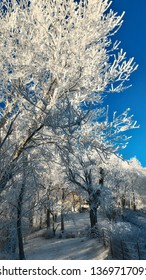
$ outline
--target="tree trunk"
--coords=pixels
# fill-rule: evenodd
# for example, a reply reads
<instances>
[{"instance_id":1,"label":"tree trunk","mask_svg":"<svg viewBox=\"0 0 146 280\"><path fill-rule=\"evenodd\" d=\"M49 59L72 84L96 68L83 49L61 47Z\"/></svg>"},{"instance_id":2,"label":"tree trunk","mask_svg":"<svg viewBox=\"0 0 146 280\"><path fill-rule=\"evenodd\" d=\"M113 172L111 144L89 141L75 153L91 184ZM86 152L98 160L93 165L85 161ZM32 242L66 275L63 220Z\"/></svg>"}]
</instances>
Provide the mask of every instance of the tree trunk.
<instances>
[{"instance_id":1,"label":"tree trunk","mask_svg":"<svg viewBox=\"0 0 146 280\"><path fill-rule=\"evenodd\" d=\"M25 190L25 186L26 176L25 170L26 164L25 160L27 160L27 158L23 158L23 179L22 184L18 198L17 211L17 231L18 241L19 257L20 260L24 260L25 258L23 242L22 229L22 208L23 198Z\"/></svg>"},{"instance_id":2,"label":"tree trunk","mask_svg":"<svg viewBox=\"0 0 146 280\"><path fill-rule=\"evenodd\" d=\"M65 191L66 190L62 189L62 199L61 212L61 228L62 234L64 231L64 207L65 195Z\"/></svg>"},{"instance_id":3,"label":"tree trunk","mask_svg":"<svg viewBox=\"0 0 146 280\"><path fill-rule=\"evenodd\" d=\"M64 214L65 213L61 212L61 231L64 232Z\"/></svg>"},{"instance_id":4,"label":"tree trunk","mask_svg":"<svg viewBox=\"0 0 146 280\"><path fill-rule=\"evenodd\" d=\"M39 227L39 229L42 229L42 211L40 214Z\"/></svg>"},{"instance_id":5,"label":"tree trunk","mask_svg":"<svg viewBox=\"0 0 146 280\"><path fill-rule=\"evenodd\" d=\"M19 203L17 210L17 230L18 242L19 254L19 258L20 260L24 260L25 259L24 248L23 244L22 229L21 216L22 212L21 214L22 210L21 206Z\"/></svg>"},{"instance_id":6,"label":"tree trunk","mask_svg":"<svg viewBox=\"0 0 146 280\"><path fill-rule=\"evenodd\" d=\"M90 216L90 220L91 228L92 228L96 225L97 221L97 209L100 203L99 199L100 195L100 190L96 189L98 190L94 191L90 189L89 193L88 191L89 197L89 202Z\"/></svg>"},{"instance_id":7,"label":"tree trunk","mask_svg":"<svg viewBox=\"0 0 146 280\"><path fill-rule=\"evenodd\" d=\"M18 242L19 254L19 258L20 260L24 260L25 259L24 250L23 244L22 229L22 205L24 190L25 185L23 181L19 196L18 200L17 213L17 230Z\"/></svg>"},{"instance_id":8,"label":"tree trunk","mask_svg":"<svg viewBox=\"0 0 146 280\"><path fill-rule=\"evenodd\" d=\"M56 232L57 227L56 229L55 227L55 214L53 214L52 218L53 222L52 227L53 225L53 234L55 238Z\"/></svg>"},{"instance_id":9,"label":"tree trunk","mask_svg":"<svg viewBox=\"0 0 146 280\"><path fill-rule=\"evenodd\" d=\"M97 222L97 208L95 207L91 208L90 209L90 223L92 229L96 224Z\"/></svg>"},{"instance_id":10,"label":"tree trunk","mask_svg":"<svg viewBox=\"0 0 146 280\"><path fill-rule=\"evenodd\" d=\"M133 210L136 211L136 202L134 190L133 191Z\"/></svg>"},{"instance_id":11,"label":"tree trunk","mask_svg":"<svg viewBox=\"0 0 146 280\"><path fill-rule=\"evenodd\" d=\"M47 220L46 218L47 229L49 229L51 225L51 212L50 208L47 208Z\"/></svg>"},{"instance_id":12,"label":"tree trunk","mask_svg":"<svg viewBox=\"0 0 146 280\"><path fill-rule=\"evenodd\" d=\"M56 224L57 222L57 214L55 212L54 216L54 220Z\"/></svg>"},{"instance_id":13,"label":"tree trunk","mask_svg":"<svg viewBox=\"0 0 146 280\"><path fill-rule=\"evenodd\" d=\"M74 213L76 211L75 202L76 204L75 199L75 195L73 193L73 209Z\"/></svg>"},{"instance_id":14,"label":"tree trunk","mask_svg":"<svg viewBox=\"0 0 146 280\"><path fill-rule=\"evenodd\" d=\"M103 186L104 182L104 178L105 174L104 173L104 169L101 167L100 166L99 172L100 174L99 185Z\"/></svg>"}]
</instances>

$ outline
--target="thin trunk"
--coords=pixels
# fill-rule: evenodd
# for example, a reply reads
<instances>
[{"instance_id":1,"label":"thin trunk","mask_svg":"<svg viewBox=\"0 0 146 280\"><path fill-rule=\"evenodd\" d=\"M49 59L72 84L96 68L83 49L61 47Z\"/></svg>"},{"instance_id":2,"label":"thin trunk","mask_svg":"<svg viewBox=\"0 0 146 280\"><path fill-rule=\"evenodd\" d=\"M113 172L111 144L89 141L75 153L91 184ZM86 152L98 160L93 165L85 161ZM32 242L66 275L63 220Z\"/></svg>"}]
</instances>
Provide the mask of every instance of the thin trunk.
<instances>
[{"instance_id":1,"label":"thin trunk","mask_svg":"<svg viewBox=\"0 0 146 280\"><path fill-rule=\"evenodd\" d=\"M56 229L55 227L55 215L54 213L52 218L53 222L53 234L55 238L56 232L57 227Z\"/></svg>"},{"instance_id":2,"label":"thin trunk","mask_svg":"<svg viewBox=\"0 0 146 280\"><path fill-rule=\"evenodd\" d=\"M61 212L61 231L64 232L64 209L65 195L65 191L63 187L62 192L62 199Z\"/></svg>"},{"instance_id":3,"label":"thin trunk","mask_svg":"<svg viewBox=\"0 0 146 280\"><path fill-rule=\"evenodd\" d=\"M23 242L22 229L22 207L23 199L25 188L25 184L26 176L25 172L26 164L25 160L28 160L25 158L23 158L23 180L19 195L18 199L17 212L17 231L18 241L19 257L20 260L24 260L25 258Z\"/></svg>"},{"instance_id":4,"label":"thin trunk","mask_svg":"<svg viewBox=\"0 0 146 280\"><path fill-rule=\"evenodd\" d=\"M132 185L133 200L133 210L136 211L136 202L135 193Z\"/></svg>"},{"instance_id":5,"label":"thin trunk","mask_svg":"<svg viewBox=\"0 0 146 280\"><path fill-rule=\"evenodd\" d=\"M39 228L42 229L42 213L40 213L40 219L39 224Z\"/></svg>"},{"instance_id":6,"label":"thin trunk","mask_svg":"<svg viewBox=\"0 0 146 280\"><path fill-rule=\"evenodd\" d=\"M61 210L61 230L63 234L64 231L64 214Z\"/></svg>"},{"instance_id":7,"label":"thin trunk","mask_svg":"<svg viewBox=\"0 0 146 280\"><path fill-rule=\"evenodd\" d=\"M51 223L51 212L50 208L47 208L47 218L46 219L47 229L50 229Z\"/></svg>"},{"instance_id":8,"label":"thin trunk","mask_svg":"<svg viewBox=\"0 0 146 280\"><path fill-rule=\"evenodd\" d=\"M23 244L22 229L22 209L20 203L19 204L17 210L17 230L18 242L19 254L19 258L20 260L24 260L25 259L24 248Z\"/></svg>"},{"instance_id":9,"label":"thin trunk","mask_svg":"<svg viewBox=\"0 0 146 280\"><path fill-rule=\"evenodd\" d=\"M56 234L56 231L59 225L58 223L55 227L55 225L57 221L57 215L56 214L52 214L52 218L53 222L52 226L53 228L53 234L55 238Z\"/></svg>"},{"instance_id":10,"label":"thin trunk","mask_svg":"<svg viewBox=\"0 0 146 280\"><path fill-rule=\"evenodd\" d=\"M100 174L99 185L103 186L104 184L104 178L105 174L104 173L104 169L101 167L100 166L99 172Z\"/></svg>"},{"instance_id":11,"label":"thin trunk","mask_svg":"<svg viewBox=\"0 0 146 280\"><path fill-rule=\"evenodd\" d=\"M17 212L17 229L18 243L19 255L19 259L21 260L25 259L24 250L23 244L22 229L22 204L24 191L25 185L24 181L22 184L22 185L18 199Z\"/></svg>"},{"instance_id":12,"label":"thin trunk","mask_svg":"<svg viewBox=\"0 0 146 280\"><path fill-rule=\"evenodd\" d=\"M54 220L56 224L57 222L57 214L55 212L54 216Z\"/></svg>"},{"instance_id":13,"label":"thin trunk","mask_svg":"<svg viewBox=\"0 0 146 280\"><path fill-rule=\"evenodd\" d=\"M76 211L75 204L75 195L73 193L73 211L75 212Z\"/></svg>"}]
</instances>

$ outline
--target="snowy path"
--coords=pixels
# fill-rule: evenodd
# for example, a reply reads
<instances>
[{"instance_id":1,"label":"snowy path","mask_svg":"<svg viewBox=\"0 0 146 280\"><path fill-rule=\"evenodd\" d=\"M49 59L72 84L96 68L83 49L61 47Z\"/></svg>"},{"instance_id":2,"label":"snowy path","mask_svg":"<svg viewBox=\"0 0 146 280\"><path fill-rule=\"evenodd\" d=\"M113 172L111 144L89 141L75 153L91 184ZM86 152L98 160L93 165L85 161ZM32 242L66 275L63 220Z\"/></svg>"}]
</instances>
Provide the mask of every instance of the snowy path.
<instances>
[{"instance_id":1,"label":"snowy path","mask_svg":"<svg viewBox=\"0 0 146 280\"><path fill-rule=\"evenodd\" d=\"M58 240L60 239L45 240L40 237L40 238L33 239L29 241L26 245L25 249L26 259L38 260L77 260L106 259L107 255L108 255L108 251L104 249L102 245L98 243L96 239L79 238L69 239L64 239Z\"/></svg>"},{"instance_id":2,"label":"snowy path","mask_svg":"<svg viewBox=\"0 0 146 280\"><path fill-rule=\"evenodd\" d=\"M26 259L37 260L79 260L106 259L108 255L108 250L105 250L102 244L99 243L98 239L92 239L85 237L67 238L63 238L59 239L59 238L46 239L41 236L34 235L32 234L27 240L25 246L25 251ZM89 218L87 213L85 214L75 214L74 219L67 222L66 227L66 232L80 232L84 230L89 224Z\"/></svg>"}]
</instances>

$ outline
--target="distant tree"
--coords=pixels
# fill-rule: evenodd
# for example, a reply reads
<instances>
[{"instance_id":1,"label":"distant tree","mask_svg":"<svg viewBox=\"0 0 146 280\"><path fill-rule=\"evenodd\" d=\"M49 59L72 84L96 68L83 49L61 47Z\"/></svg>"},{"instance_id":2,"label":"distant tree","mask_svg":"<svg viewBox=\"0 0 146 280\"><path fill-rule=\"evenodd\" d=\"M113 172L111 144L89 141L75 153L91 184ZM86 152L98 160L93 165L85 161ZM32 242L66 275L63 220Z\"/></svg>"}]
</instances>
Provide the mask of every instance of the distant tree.
<instances>
[{"instance_id":1,"label":"distant tree","mask_svg":"<svg viewBox=\"0 0 146 280\"><path fill-rule=\"evenodd\" d=\"M129 137L126 137L125 133L127 130L135 128L135 122L133 122L128 109L120 115L113 114L113 119L110 121L108 117L108 110L99 107L91 110L87 116L88 122L84 118L80 125L82 126L72 129L68 126L64 127L63 132L57 128L55 132L56 136L59 135L64 137L64 141L60 141L56 147L62 159L62 163L66 170L67 178L81 190L86 193L86 197L89 203L91 227L94 227L97 221L97 209L99 205L106 211L108 212L108 207L112 207L111 188L106 189L106 182L105 178L108 167L108 162L113 153L113 158L118 159L118 157L114 154L119 152L119 150L124 149L128 143ZM70 122L67 120L72 114L72 119L75 112L71 110L73 109L68 107L68 114L66 114L66 123ZM109 163L109 169L112 173L112 167ZM104 195L107 198L102 199Z\"/></svg>"},{"instance_id":2,"label":"distant tree","mask_svg":"<svg viewBox=\"0 0 146 280\"><path fill-rule=\"evenodd\" d=\"M102 162L102 166L105 171L105 183L107 187L111 190L115 199L115 202L119 208L120 205L122 213L124 213L124 209L127 207L132 209L135 210L142 206L145 207L145 202L146 192L145 188L146 182L145 171L138 160L135 158L129 160L125 160L115 155L110 155L109 159L104 162Z\"/></svg>"}]
</instances>

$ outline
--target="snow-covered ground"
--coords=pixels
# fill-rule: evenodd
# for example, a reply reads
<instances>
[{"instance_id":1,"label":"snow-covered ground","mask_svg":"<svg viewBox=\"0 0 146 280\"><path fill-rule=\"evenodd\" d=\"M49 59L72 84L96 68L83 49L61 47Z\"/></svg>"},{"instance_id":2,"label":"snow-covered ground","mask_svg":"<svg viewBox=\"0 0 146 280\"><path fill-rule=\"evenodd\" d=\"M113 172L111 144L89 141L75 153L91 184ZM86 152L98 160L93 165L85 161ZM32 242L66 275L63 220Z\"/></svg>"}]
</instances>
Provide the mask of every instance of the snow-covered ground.
<instances>
[{"instance_id":1,"label":"snow-covered ground","mask_svg":"<svg viewBox=\"0 0 146 280\"><path fill-rule=\"evenodd\" d=\"M43 238L39 237L38 238L32 239L26 244L25 249L26 259L37 260L83 260L102 259L106 259L108 254L108 250L105 250L101 244L95 239L79 238L78 237L73 239L60 239L44 240Z\"/></svg>"},{"instance_id":2,"label":"snow-covered ground","mask_svg":"<svg viewBox=\"0 0 146 280\"><path fill-rule=\"evenodd\" d=\"M37 260L78 260L106 259L108 256L108 252L98 240L99 239L92 239L84 235L88 234L89 222L89 213L76 213L71 215L69 220L65 224L65 232L61 239L59 237L60 231L59 227L55 238L46 239L42 236L44 231L43 230L32 234L27 237L25 243L25 251L26 259ZM72 234L73 238L69 238Z\"/></svg>"}]
</instances>

